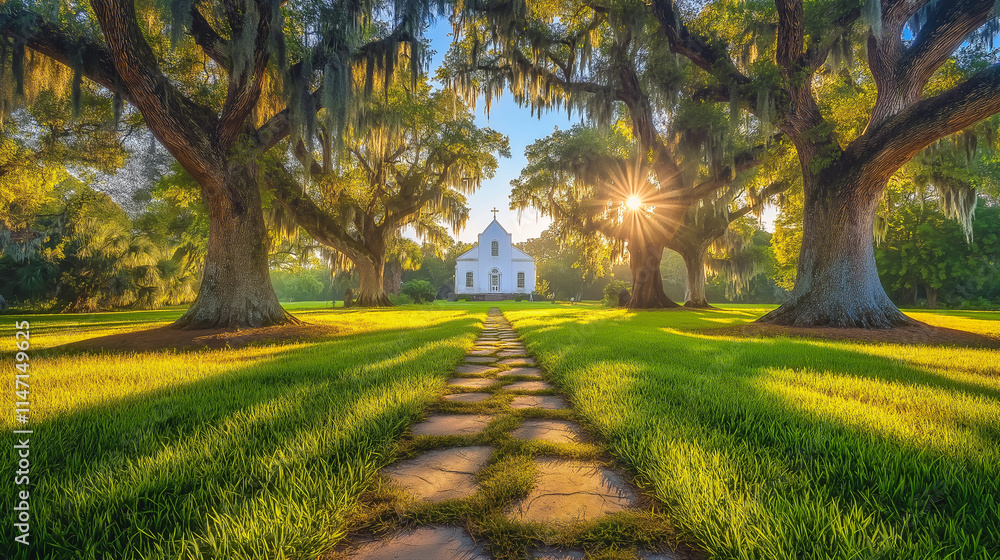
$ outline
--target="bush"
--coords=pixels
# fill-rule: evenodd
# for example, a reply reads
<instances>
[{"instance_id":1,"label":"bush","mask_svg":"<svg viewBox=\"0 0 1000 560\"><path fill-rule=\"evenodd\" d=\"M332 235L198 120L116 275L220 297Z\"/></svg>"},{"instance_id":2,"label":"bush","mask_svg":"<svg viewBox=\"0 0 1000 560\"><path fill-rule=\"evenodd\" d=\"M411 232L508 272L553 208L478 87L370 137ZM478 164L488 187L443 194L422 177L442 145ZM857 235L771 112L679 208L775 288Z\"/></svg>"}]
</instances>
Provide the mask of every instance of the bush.
<instances>
[{"instance_id":1,"label":"bush","mask_svg":"<svg viewBox=\"0 0 1000 560\"><path fill-rule=\"evenodd\" d=\"M602 302L606 307L618 307L619 294L623 288L631 291L631 287L630 283L622 280L612 280L604 287L604 296Z\"/></svg>"},{"instance_id":2,"label":"bush","mask_svg":"<svg viewBox=\"0 0 1000 560\"><path fill-rule=\"evenodd\" d=\"M413 304L414 302L410 296L406 294L388 294L388 298L392 304L397 306Z\"/></svg>"},{"instance_id":3,"label":"bush","mask_svg":"<svg viewBox=\"0 0 1000 560\"><path fill-rule=\"evenodd\" d=\"M973 299L965 299L961 301L957 307L957 309L964 310L995 310L1000 309L1000 305L992 302L980 296L980 297Z\"/></svg>"},{"instance_id":4,"label":"bush","mask_svg":"<svg viewBox=\"0 0 1000 560\"><path fill-rule=\"evenodd\" d=\"M316 301L329 299L330 295L329 283L330 274L328 269L311 269L299 268L294 270L274 270L270 273L273 288L278 299L282 301Z\"/></svg>"},{"instance_id":5,"label":"bush","mask_svg":"<svg viewBox=\"0 0 1000 560\"><path fill-rule=\"evenodd\" d=\"M520 302L524 299L523 298L522 294L516 294L514 298L515 302Z\"/></svg>"},{"instance_id":6,"label":"bush","mask_svg":"<svg viewBox=\"0 0 1000 560\"><path fill-rule=\"evenodd\" d=\"M419 303L432 302L435 298L435 290L430 282L423 280L412 280L403 284L401 289L402 293L412 298L412 302Z\"/></svg>"}]
</instances>

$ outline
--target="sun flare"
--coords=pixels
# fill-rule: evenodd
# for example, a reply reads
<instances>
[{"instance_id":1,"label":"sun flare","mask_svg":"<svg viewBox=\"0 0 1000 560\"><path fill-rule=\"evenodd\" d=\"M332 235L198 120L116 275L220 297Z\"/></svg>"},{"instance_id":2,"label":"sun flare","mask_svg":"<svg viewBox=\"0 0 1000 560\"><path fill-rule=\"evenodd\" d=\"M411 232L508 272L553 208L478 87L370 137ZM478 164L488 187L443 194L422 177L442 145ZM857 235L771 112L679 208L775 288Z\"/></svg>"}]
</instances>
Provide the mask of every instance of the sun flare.
<instances>
[{"instance_id":1,"label":"sun flare","mask_svg":"<svg viewBox=\"0 0 1000 560\"><path fill-rule=\"evenodd\" d=\"M636 196L630 196L626 201L626 205L628 209L634 211L638 210L642 206L642 202L640 198Z\"/></svg>"}]
</instances>

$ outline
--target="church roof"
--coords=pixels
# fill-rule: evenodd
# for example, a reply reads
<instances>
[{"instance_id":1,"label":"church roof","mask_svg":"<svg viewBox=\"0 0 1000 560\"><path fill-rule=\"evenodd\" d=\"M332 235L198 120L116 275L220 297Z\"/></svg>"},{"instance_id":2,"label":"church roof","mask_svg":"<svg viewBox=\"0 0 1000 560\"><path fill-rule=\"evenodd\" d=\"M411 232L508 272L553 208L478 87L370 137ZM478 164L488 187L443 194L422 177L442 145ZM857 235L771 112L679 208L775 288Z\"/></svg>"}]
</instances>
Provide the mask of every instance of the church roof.
<instances>
[{"instance_id":1,"label":"church roof","mask_svg":"<svg viewBox=\"0 0 1000 560\"><path fill-rule=\"evenodd\" d=\"M533 257L520 250L511 243L512 255L512 260L522 260L526 259L534 261ZM471 248L456 259L457 260L473 260L475 257L474 253L478 250L479 244L477 243ZM480 235L485 233L495 225L505 234L509 237L511 236L494 217L493 221L486 227Z\"/></svg>"},{"instance_id":2,"label":"church roof","mask_svg":"<svg viewBox=\"0 0 1000 560\"><path fill-rule=\"evenodd\" d=\"M484 233L491 228L494 224L504 233L508 235L510 235L496 219L495 215L491 223L484 229L482 233Z\"/></svg>"},{"instance_id":3,"label":"church roof","mask_svg":"<svg viewBox=\"0 0 1000 560\"><path fill-rule=\"evenodd\" d=\"M473 247L458 257L457 260L463 260L466 256L470 256L474 251L477 251L478 247L478 243L474 245L473 246Z\"/></svg>"}]
</instances>

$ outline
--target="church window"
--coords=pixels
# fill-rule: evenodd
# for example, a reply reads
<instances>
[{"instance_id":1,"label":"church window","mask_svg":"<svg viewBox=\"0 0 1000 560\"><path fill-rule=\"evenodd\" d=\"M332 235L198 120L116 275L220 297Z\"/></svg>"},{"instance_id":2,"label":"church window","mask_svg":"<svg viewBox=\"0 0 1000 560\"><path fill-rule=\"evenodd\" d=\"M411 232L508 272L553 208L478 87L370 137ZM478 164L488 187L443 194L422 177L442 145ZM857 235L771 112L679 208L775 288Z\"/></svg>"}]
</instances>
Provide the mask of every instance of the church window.
<instances>
[{"instance_id":1,"label":"church window","mask_svg":"<svg viewBox=\"0 0 1000 560\"><path fill-rule=\"evenodd\" d=\"M474 286L473 279L473 271L472 273L471 271L466 273L466 287L471 288Z\"/></svg>"},{"instance_id":2,"label":"church window","mask_svg":"<svg viewBox=\"0 0 1000 560\"><path fill-rule=\"evenodd\" d=\"M523 272L518 272L517 275L517 287L521 289L525 288L525 273Z\"/></svg>"},{"instance_id":3,"label":"church window","mask_svg":"<svg viewBox=\"0 0 1000 560\"><path fill-rule=\"evenodd\" d=\"M491 244L491 256L495 257L499 255L499 245L498 241L492 241Z\"/></svg>"}]
</instances>

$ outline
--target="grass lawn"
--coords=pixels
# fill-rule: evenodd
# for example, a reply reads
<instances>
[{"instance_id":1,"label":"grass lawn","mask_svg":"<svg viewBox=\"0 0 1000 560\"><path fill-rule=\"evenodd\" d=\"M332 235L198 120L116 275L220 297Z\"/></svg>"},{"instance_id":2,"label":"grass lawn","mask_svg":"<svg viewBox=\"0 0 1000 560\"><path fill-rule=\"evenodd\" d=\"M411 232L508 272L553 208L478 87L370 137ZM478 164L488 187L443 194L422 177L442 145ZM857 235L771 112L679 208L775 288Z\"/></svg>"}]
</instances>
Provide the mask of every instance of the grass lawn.
<instances>
[{"instance_id":1,"label":"grass lawn","mask_svg":"<svg viewBox=\"0 0 1000 560\"><path fill-rule=\"evenodd\" d=\"M719 559L880 558L999 558L1000 549L1000 351L791 338L738 338L713 335L709 329L750 322L769 308L739 304L709 311L629 312L585 304L503 302L499 305L574 405L573 414L606 439L610 450L631 468L687 540ZM314 559L342 538L363 490L370 488L374 473L399 451L396 440L444 388L444 381L473 340L492 303L445 303L376 311L328 310L323 302L296 302L288 307L304 321L330 326L334 333L325 340L256 345L235 349L94 354L53 348L89 338L161 326L181 315L182 309L85 315L27 315L31 323L32 537L35 558L137 558ZM1000 336L1000 313L920 311L909 314L931 324ZM3 495L12 496L12 414L3 415ZM11 544L12 510L6 508L0 558L29 558ZM6 315L0 335L11 342L14 316ZM13 364L15 354L5 351L0 358Z\"/></svg>"},{"instance_id":2,"label":"grass lawn","mask_svg":"<svg viewBox=\"0 0 1000 560\"><path fill-rule=\"evenodd\" d=\"M135 558L315 558L343 536L344 520L375 471L392 458L398 436L442 389L444 381L480 328L485 312L457 308L356 311L312 309L323 305L294 304L299 318L337 328L340 336L320 342L253 346L241 349L96 354L51 350L54 346L98 336L161 325L179 316L182 310L111 313L80 316L31 315L31 412L35 433L31 438L31 538L34 558L130 559ZM3 415L3 495L13 500L13 414ZM6 506L0 557L15 559L30 557L13 543L12 510ZM6 316L1 337L12 342L13 316ZM13 352L4 352L1 359L13 364Z\"/></svg>"},{"instance_id":3,"label":"grass lawn","mask_svg":"<svg viewBox=\"0 0 1000 560\"><path fill-rule=\"evenodd\" d=\"M767 309L733 305L717 311L670 311L638 313L584 306L551 306L547 308L511 309L506 312L529 346L572 399L577 413L609 442L611 449L632 468L682 531L714 558L800 559L805 558L999 558L1000 551L1000 352L995 350L849 342L795 338L736 338L714 335L707 329L749 322ZM913 317L936 325L997 335L1000 314L976 312L913 312Z\"/></svg>"}]
</instances>

